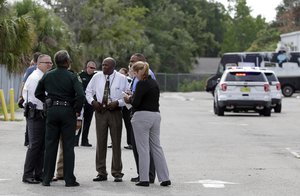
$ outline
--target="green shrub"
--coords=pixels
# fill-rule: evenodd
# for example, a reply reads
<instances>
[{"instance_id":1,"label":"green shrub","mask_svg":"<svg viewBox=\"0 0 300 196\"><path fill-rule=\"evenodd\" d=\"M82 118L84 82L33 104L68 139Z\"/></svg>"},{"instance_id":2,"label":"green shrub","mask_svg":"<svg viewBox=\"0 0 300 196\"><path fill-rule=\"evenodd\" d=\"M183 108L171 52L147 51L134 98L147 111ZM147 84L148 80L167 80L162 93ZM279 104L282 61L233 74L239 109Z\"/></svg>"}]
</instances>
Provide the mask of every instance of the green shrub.
<instances>
[{"instance_id":1,"label":"green shrub","mask_svg":"<svg viewBox=\"0 0 300 196\"><path fill-rule=\"evenodd\" d=\"M181 83L180 83L179 87L179 91L182 92L186 92L199 91L203 91L205 88L207 78L203 78L203 79L199 81L195 80L189 81L190 80L185 80Z\"/></svg>"}]
</instances>

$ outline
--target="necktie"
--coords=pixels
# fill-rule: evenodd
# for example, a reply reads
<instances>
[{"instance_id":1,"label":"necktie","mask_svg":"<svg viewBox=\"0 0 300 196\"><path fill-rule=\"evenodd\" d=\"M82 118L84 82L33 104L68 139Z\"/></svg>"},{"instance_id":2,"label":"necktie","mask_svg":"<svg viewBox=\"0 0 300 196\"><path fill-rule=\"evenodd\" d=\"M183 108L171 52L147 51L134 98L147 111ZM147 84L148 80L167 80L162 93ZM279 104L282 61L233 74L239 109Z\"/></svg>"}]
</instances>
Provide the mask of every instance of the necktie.
<instances>
[{"instance_id":1,"label":"necktie","mask_svg":"<svg viewBox=\"0 0 300 196\"><path fill-rule=\"evenodd\" d=\"M130 90L132 90L134 81L135 80L135 76L131 81L130 86Z\"/></svg>"},{"instance_id":2,"label":"necktie","mask_svg":"<svg viewBox=\"0 0 300 196\"><path fill-rule=\"evenodd\" d=\"M109 76L107 76L105 85L103 99L102 104L103 102L103 107L107 107L106 106L108 103L110 92L110 85Z\"/></svg>"}]
</instances>

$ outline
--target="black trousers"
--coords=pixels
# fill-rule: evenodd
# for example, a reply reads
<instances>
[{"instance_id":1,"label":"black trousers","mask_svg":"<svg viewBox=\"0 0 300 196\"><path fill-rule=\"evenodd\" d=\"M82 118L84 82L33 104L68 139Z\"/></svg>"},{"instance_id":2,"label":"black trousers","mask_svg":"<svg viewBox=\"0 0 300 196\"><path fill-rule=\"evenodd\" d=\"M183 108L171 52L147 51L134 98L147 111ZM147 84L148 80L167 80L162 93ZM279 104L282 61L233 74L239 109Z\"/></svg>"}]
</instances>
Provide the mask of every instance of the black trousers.
<instances>
[{"instance_id":1,"label":"black trousers","mask_svg":"<svg viewBox=\"0 0 300 196\"><path fill-rule=\"evenodd\" d=\"M37 112L35 116L27 118L28 134L29 145L27 151L25 160L23 178L40 178L42 177L42 173L44 157L44 152L45 130L45 119L42 117L40 112Z\"/></svg>"},{"instance_id":2,"label":"black trousers","mask_svg":"<svg viewBox=\"0 0 300 196\"><path fill-rule=\"evenodd\" d=\"M131 138L131 142L133 150L134 157L137 169L137 173L139 174L139 156L137 151L136 144L133 131L132 130ZM154 181L155 179L155 169L153 157L151 153L150 154L150 162L149 175L149 179L150 181ZM131 126L132 128L132 125Z\"/></svg>"},{"instance_id":3,"label":"black trousers","mask_svg":"<svg viewBox=\"0 0 300 196\"><path fill-rule=\"evenodd\" d=\"M85 144L89 143L88 137L90 125L91 123L94 111L93 107L89 104L86 101L84 106L83 121L83 125L79 130L77 136L76 134L75 143L77 143L78 145L81 132L82 132L81 143L81 144Z\"/></svg>"},{"instance_id":4,"label":"black trousers","mask_svg":"<svg viewBox=\"0 0 300 196\"><path fill-rule=\"evenodd\" d=\"M124 122L126 130L127 142L128 145L132 145L131 139L132 141L132 136L131 136L133 133L131 122L130 123L131 117L131 111L127 109L128 108L124 106L122 109L122 115Z\"/></svg>"},{"instance_id":5,"label":"black trousers","mask_svg":"<svg viewBox=\"0 0 300 196\"><path fill-rule=\"evenodd\" d=\"M44 172L44 179L43 179L45 183L50 183L54 175L55 168L60 135L62 135L63 147L63 154L64 158L63 162L64 168L64 179L66 184L70 184L75 183L76 179L74 175L74 163L75 159L74 146L75 137L76 121L76 115L74 110L72 107L58 106L51 106L47 111L46 125L45 144Z\"/></svg>"},{"instance_id":6,"label":"black trousers","mask_svg":"<svg viewBox=\"0 0 300 196\"><path fill-rule=\"evenodd\" d=\"M25 133L24 147L25 145L26 147L29 143L28 131L28 127L27 118L26 120Z\"/></svg>"}]
</instances>

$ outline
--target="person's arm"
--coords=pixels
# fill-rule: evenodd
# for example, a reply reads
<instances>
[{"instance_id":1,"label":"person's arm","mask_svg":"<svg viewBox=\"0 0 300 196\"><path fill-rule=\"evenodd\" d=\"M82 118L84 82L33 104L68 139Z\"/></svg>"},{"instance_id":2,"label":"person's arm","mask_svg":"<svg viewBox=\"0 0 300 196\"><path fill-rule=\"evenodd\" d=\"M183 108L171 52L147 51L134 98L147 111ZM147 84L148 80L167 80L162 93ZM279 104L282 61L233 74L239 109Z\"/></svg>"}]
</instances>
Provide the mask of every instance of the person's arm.
<instances>
[{"instance_id":1,"label":"person's arm","mask_svg":"<svg viewBox=\"0 0 300 196\"><path fill-rule=\"evenodd\" d=\"M84 100L85 96L84 98L84 93L82 83L78 80L77 75L74 75L73 82L73 87L76 93L75 97L75 101L74 108L76 112L77 116L79 116L83 106Z\"/></svg>"},{"instance_id":2,"label":"person's arm","mask_svg":"<svg viewBox=\"0 0 300 196\"><path fill-rule=\"evenodd\" d=\"M45 92L45 88L44 84L45 74L40 81L39 81L34 94L35 94L35 97L40 100L40 101L44 103L45 101L46 96Z\"/></svg>"},{"instance_id":3,"label":"person's arm","mask_svg":"<svg viewBox=\"0 0 300 196\"><path fill-rule=\"evenodd\" d=\"M117 100L112 102L108 104L108 108L109 110L113 110L117 108L117 107L121 107L125 106L125 101L124 103L123 95L118 93L120 93L119 91L117 91L113 93L117 93L114 95L117 96L118 99ZM128 90L128 86L129 86L127 78L125 76L121 76L123 77L120 77L120 83L118 84L121 84L120 87L119 87L122 92L124 92Z\"/></svg>"},{"instance_id":4,"label":"person's arm","mask_svg":"<svg viewBox=\"0 0 300 196\"><path fill-rule=\"evenodd\" d=\"M20 94L18 101L17 101L19 109L20 108L24 108L24 104L23 106L25 100L24 99L22 95L24 86L24 85L23 81L19 90L19 96Z\"/></svg>"},{"instance_id":5,"label":"person's arm","mask_svg":"<svg viewBox=\"0 0 300 196\"><path fill-rule=\"evenodd\" d=\"M86 89L85 92L85 97L87 102L91 105L92 105L92 101L94 100L94 95L97 93L93 90L93 86L96 84L94 84L96 79L94 78L96 77L92 77L92 78L88 84Z\"/></svg>"},{"instance_id":6,"label":"person's arm","mask_svg":"<svg viewBox=\"0 0 300 196\"><path fill-rule=\"evenodd\" d=\"M154 74L150 68L149 70L149 75L150 75L152 79L156 80L156 78Z\"/></svg>"},{"instance_id":7,"label":"person's arm","mask_svg":"<svg viewBox=\"0 0 300 196\"><path fill-rule=\"evenodd\" d=\"M131 98L131 103L134 108L136 108L141 104L142 100L143 97L145 93L146 93L148 89L145 82L143 81L141 81L137 83L136 90Z\"/></svg>"},{"instance_id":8,"label":"person's arm","mask_svg":"<svg viewBox=\"0 0 300 196\"><path fill-rule=\"evenodd\" d=\"M88 103L88 104L92 105L94 110L100 112L104 110L103 106L98 101L94 99L95 94L96 96L96 91L94 90L94 86L97 80L95 76L94 78L95 75L94 75L88 84L88 85L85 92L86 95L85 96Z\"/></svg>"},{"instance_id":9,"label":"person's arm","mask_svg":"<svg viewBox=\"0 0 300 196\"><path fill-rule=\"evenodd\" d=\"M77 117L76 130L80 129L82 125L82 122L84 110L82 107L82 109L79 116Z\"/></svg>"}]
</instances>

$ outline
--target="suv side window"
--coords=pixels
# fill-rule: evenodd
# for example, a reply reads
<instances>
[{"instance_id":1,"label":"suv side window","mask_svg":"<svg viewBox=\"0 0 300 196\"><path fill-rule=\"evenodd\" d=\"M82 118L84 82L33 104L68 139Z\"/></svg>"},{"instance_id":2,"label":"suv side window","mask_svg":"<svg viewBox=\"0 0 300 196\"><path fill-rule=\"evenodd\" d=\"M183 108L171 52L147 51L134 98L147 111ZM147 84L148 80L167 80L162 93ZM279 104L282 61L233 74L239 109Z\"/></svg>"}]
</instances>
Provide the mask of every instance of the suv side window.
<instances>
[{"instance_id":1,"label":"suv side window","mask_svg":"<svg viewBox=\"0 0 300 196\"><path fill-rule=\"evenodd\" d=\"M269 82L277 82L278 81L276 77L273 73L265 73L266 76Z\"/></svg>"},{"instance_id":2,"label":"suv side window","mask_svg":"<svg viewBox=\"0 0 300 196\"><path fill-rule=\"evenodd\" d=\"M226 77L225 81L239 81L256 82L264 82L266 81L264 76L263 73L259 72L229 72Z\"/></svg>"}]
</instances>

